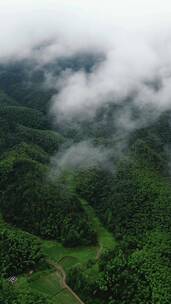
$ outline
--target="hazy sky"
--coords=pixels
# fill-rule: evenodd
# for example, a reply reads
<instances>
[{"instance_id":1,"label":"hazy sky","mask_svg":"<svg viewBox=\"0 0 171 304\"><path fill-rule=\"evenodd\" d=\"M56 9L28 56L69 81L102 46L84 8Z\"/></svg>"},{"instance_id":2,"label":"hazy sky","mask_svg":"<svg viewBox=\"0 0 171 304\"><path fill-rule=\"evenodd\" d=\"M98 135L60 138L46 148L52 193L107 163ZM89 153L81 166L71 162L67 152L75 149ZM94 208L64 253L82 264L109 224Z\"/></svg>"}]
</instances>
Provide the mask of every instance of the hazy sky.
<instances>
[{"instance_id":1,"label":"hazy sky","mask_svg":"<svg viewBox=\"0 0 171 304\"><path fill-rule=\"evenodd\" d=\"M0 39L1 43L0 48L0 57L10 55L20 56L27 55L31 47L43 40L55 38L56 39L71 49L81 47L86 47L86 43L90 45L97 45L112 39L116 28L122 28L136 32L141 30L149 33L168 28L171 23L171 4L169 0L122 0L118 1L114 0L36 0L0 0L0 26L1 24ZM61 45L61 52L63 51ZM75 43L75 46L71 45ZM60 53L60 49L57 51Z\"/></svg>"}]
</instances>

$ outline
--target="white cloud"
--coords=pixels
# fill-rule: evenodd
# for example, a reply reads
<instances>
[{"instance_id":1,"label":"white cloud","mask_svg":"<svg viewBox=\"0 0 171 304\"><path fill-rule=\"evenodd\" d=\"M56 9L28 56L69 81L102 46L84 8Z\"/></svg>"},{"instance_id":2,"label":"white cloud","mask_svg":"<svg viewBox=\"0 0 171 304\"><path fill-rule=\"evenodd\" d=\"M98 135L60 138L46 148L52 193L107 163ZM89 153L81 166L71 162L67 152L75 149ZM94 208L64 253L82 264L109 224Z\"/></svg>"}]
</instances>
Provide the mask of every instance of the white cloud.
<instances>
[{"instance_id":1,"label":"white cloud","mask_svg":"<svg viewBox=\"0 0 171 304\"><path fill-rule=\"evenodd\" d=\"M53 112L66 119L84 115L93 115L100 105L111 100L118 102L133 92L137 91L137 97L135 102L141 104L146 103L155 104L159 108L170 107L171 99L171 8L171 2L167 0L162 1L152 0L100 0L35 0L0 0L0 62L12 58L18 58L33 57L41 63L52 61L55 57L70 56L82 52L101 52L105 54L106 60L99 64L93 72L87 75L84 71L69 73L64 77L59 94L53 98ZM157 92L143 83L153 81L157 78L161 80L161 89ZM36 48L39 44L44 44L44 47Z\"/></svg>"},{"instance_id":2,"label":"white cloud","mask_svg":"<svg viewBox=\"0 0 171 304\"><path fill-rule=\"evenodd\" d=\"M94 145L89 141L81 141L83 142L76 143L72 145L67 149L63 150L53 157L51 161L53 170L52 175L55 174L60 174L62 171L74 169L89 168L102 166L109 169L109 168L113 169L113 165L111 168L111 164L109 160L111 155L111 151L107 150L106 148L100 147Z\"/></svg>"}]
</instances>

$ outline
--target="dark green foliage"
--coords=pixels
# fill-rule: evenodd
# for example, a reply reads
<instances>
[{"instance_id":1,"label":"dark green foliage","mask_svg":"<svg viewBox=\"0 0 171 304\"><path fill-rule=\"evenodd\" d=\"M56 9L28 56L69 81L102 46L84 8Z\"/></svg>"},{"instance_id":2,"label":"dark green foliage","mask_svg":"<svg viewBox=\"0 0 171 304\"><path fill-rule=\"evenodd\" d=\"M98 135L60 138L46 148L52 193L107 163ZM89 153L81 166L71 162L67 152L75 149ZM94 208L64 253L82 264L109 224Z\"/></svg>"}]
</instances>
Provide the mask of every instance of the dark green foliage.
<instances>
[{"instance_id":1,"label":"dark green foliage","mask_svg":"<svg viewBox=\"0 0 171 304\"><path fill-rule=\"evenodd\" d=\"M42 68L33 66L34 62L24 61L1 66L0 73L0 188L0 208L4 218L7 222L44 238L58 240L67 246L88 245L96 243L96 235L77 196L85 198L93 207L105 226L111 230L117 239L118 245L114 250L107 252L96 261L72 269L69 274L68 282L87 304L171 304L171 273L170 264L171 254L170 233L171 196L169 164L170 160L171 130L171 112L167 111L158 116L153 114L153 109L139 109L130 98L118 105L107 103L98 110L94 118L65 123L57 127L64 136L50 130L49 118L46 114L52 95L58 93L42 86L45 79L45 70L59 77L61 72L68 68L75 71L82 69L89 73L102 57L85 55L72 58L64 59ZM66 180L60 178L52 182L49 178L49 171L48 166L51 155L58 151L62 143L87 141L93 142L95 146L109 149L111 154L110 159L111 167L104 168L104 164L79 171L74 179L66 175ZM28 240L28 234L21 235L14 227L10 231L2 225L1 245L4 241L2 253L4 274L16 271L14 261L21 259L21 264L17 271L23 272L34 266L37 257L36 246L32 238ZM46 299L25 291L17 292L1 281L0 303L16 304L47 303ZM128 135L129 131L118 127L118 123L124 119L125 112L138 128Z\"/></svg>"},{"instance_id":2,"label":"dark green foliage","mask_svg":"<svg viewBox=\"0 0 171 304\"><path fill-rule=\"evenodd\" d=\"M40 147L38 145L28 144L24 143L22 143L12 147L9 151L4 153L1 157L0 159L9 159L26 158L38 161L38 162L46 164L49 162L49 157L47 153Z\"/></svg>"},{"instance_id":3,"label":"dark green foliage","mask_svg":"<svg viewBox=\"0 0 171 304\"><path fill-rule=\"evenodd\" d=\"M8 122L5 120L0 118L0 132L1 136L0 143L0 149L1 153L7 150L12 148L16 145L24 142L29 144L38 145L48 153L52 154L58 151L59 147L63 142L63 137L61 136L56 132L55 132L48 130L42 130L25 127L26 126L16 124L12 122Z\"/></svg>"},{"instance_id":4,"label":"dark green foliage","mask_svg":"<svg viewBox=\"0 0 171 304\"><path fill-rule=\"evenodd\" d=\"M15 105L16 107L17 103L17 102L11 98L6 94L2 91L0 89L0 103L1 107L2 105L6 106L4 105L9 106L10 105L14 106Z\"/></svg>"},{"instance_id":5,"label":"dark green foliage","mask_svg":"<svg viewBox=\"0 0 171 304\"><path fill-rule=\"evenodd\" d=\"M165 172L167 168L167 164L168 160L167 157L164 158L163 154L160 154L154 150L154 146L153 148L144 141L142 139L138 139L131 147L131 150L134 158L138 158L139 161L145 165L149 167L153 170L155 170L164 173L164 170Z\"/></svg>"},{"instance_id":6,"label":"dark green foliage","mask_svg":"<svg viewBox=\"0 0 171 304\"><path fill-rule=\"evenodd\" d=\"M52 302L48 299L42 295L36 294L29 290L18 290L13 286L12 286L3 279L0 276L0 304L52 304Z\"/></svg>"},{"instance_id":7,"label":"dark green foliage","mask_svg":"<svg viewBox=\"0 0 171 304\"><path fill-rule=\"evenodd\" d=\"M37 144L38 145L46 151L46 152L51 154L57 151L58 151L59 147L63 142L63 137L56 132L55 132L48 130L41 130L25 127L21 125L17 125L15 130L15 134L17 143L23 141L27 143Z\"/></svg>"},{"instance_id":8,"label":"dark green foliage","mask_svg":"<svg viewBox=\"0 0 171 304\"><path fill-rule=\"evenodd\" d=\"M76 173L76 191L96 208L98 208L100 204L106 203L106 196L110 194L111 188L113 184L114 176L109 170L105 170L101 168L90 168L92 169L82 170Z\"/></svg>"},{"instance_id":9,"label":"dark green foliage","mask_svg":"<svg viewBox=\"0 0 171 304\"><path fill-rule=\"evenodd\" d=\"M14 107L10 106L0 106L0 151L1 153L13 147L13 146L23 142L30 144L38 145L47 152L51 154L58 151L59 147L63 142L63 137L59 133L46 129L48 129L48 125L46 117L40 112L29 108L17 106Z\"/></svg>"},{"instance_id":10,"label":"dark green foliage","mask_svg":"<svg viewBox=\"0 0 171 304\"><path fill-rule=\"evenodd\" d=\"M1 201L0 206L4 218L9 222L30 232L48 239L56 239L61 241L67 246L73 246L96 243L96 235L93 230L77 197L64 188L66 187L60 183L54 184L48 180L48 170L47 165L50 159L48 153L52 154L58 150L60 145L64 140L58 133L48 130L43 130L48 127L47 118L39 111L30 108L18 106L1 106L0 111L0 130L1 134L0 149L1 153L0 162L0 197Z\"/></svg>"},{"instance_id":11,"label":"dark green foliage","mask_svg":"<svg viewBox=\"0 0 171 304\"><path fill-rule=\"evenodd\" d=\"M115 250L104 255L101 259L99 267L100 272L98 282L98 288L102 293L102 297L107 297L106 301L107 300L111 300L111 303L130 303L143 304L152 303L152 294L151 289L145 275L145 273L136 271L129 263L129 259L125 256L121 249L117 248Z\"/></svg>"},{"instance_id":12,"label":"dark green foliage","mask_svg":"<svg viewBox=\"0 0 171 304\"><path fill-rule=\"evenodd\" d=\"M5 65L1 64L0 69L0 86L5 93L12 98L17 101L18 105L30 107L45 112L48 110L49 104L50 99L53 93L51 90L46 90L44 84L45 79L44 72L40 69L35 69L35 63L30 62L26 61L16 62L10 63Z\"/></svg>"},{"instance_id":13,"label":"dark green foliage","mask_svg":"<svg viewBox=\"0 0 171 304\"><path fill-rule=\"evenodd\" d=\"M79 178L77 184L77 191L90 202L93 204L102 219L115 234L119 238L129 235L134 236L138 238L143 236L146 231L151 230L158 226L162 229L169 229L170 223L170 219L169 215L171 211L171 192L169 182L165 178L161 177L152 169L148 167L149 158L146 162L142 160L141 162L135 158L133 153L130 158L126 159L121 163L115 176L110 173L110 172L94 170L89 170L79 174Z\"/></svg>"},{"instance_id":14,"label":"dark green foliage","mask_svg":"<svg viewBox=\"0 0 171 304\"><path fill-rule=\"evenodd\" d=\"M26 233L19 230L14 230L6 228L0 231L0 261L1 275L8 277L13 275L17 275L30 270L35 270L38 265L43 262L44 258L43 254L41 250L40 244L36 238Z\"/></svg>"},{"instance_id":15,"label":"dark green foliage","mask_svg":"<svg viewBox=\"0 0 171 304\"><path fill-rule=\"evenodd\" d=\"M152 292L152 303L158 303L167 304L171 302L171 266L170 262L171 252L171 235L167 233L159 232L161 231L157 230L149 234L146 240L143 245L142 249L136 250L129 258L129 264L142 278L142 274L144 273L149 283L149 286Z\"/></svg>"},{"instance_id":16,"label":"dark green foliage","mask_svg":"<svg viewBox=\"0 0 171 304\"><path fill-rule=\"evenodd\" d=\"M0 117L0 153L2 153L7 150L10 146L13 146L13 141L14 141L13 137L12 124L11 124L6 120Z\"/></svg>"},{"instance_id":17,"label":"dark green foliage","mask_svg":"<svg viewBox=\"0 0 171 304\"><path fill-rule=\"evenodd\" d=\"M76 195L69 192L65 186L59 183L54 184L47 180L45 176L48 172L46 167L35 161L25 158L15 158L12 156L5 159L0 162L0 183L1 201L0 208L5 219L9 222L30 232L45 238L61 240L66 246L75 246L79 244L91 244L96 242L96 235L90 225L83 209Z\"/></svg>"},{"instance_id":18,"label":"dark green foliage","mask_svg":"<svg viewBox=\"0 0 171 304\"><path fill-rule=\"evenodd\" d=\"M142 238L144 233L157 227L168 230L170 225L170 220L169 215L171 211L171 192L169 184L167 181L151 170L135 162L122 166L119 170L114 181L113 189L108 200L108 206L110 205L113 221L109 219L108 224L118 237L122 237L126 234L134 235L138 238Z\"/></svg>"},{"instance_id":19,"label":"dark green foliage","mask_svg":"<svg viewBox=\"0 0 171 304\"><path fill-rule=\"evenodd\" d=\"M132 267L129 263L129 258L125 256L122 250L118 246L112 251L108 252L102 256L98 266L99 266L99 269L95 276L92 282L93 273L89 270L82 269L76 268L72 270L69 275L69 282L73 288L82 294L83 299L89 304L93 298L93 303L100 303L123 304L127 303L136 304L152 304L152 294L151 289L147 280L144 273L140 273Z\"/></svg>"},{"instance_id":20,"label":"dark green foliage","mask_svg":"<svg viewBox=\"0 0 171 304\"><path fill-rule=\"evenodd\" d=\"M48 127L47 121L45 116L40 112L27 107L9 106L0 106L0 117L7 120L8 122L12 121L16 123L21 124L28 127L40 129L44 129Z\"/></svg>"},{"instance_id":21,"label":"dark green foliage","mask_svg":"<svg viewBox=\"0 0 171 304\"><path fill-rule=\"evenodd\" d=\"M76 181L76 187L79 194L89 200L96 210L102 220L114 234L117 238L122 248L108 253L99 260L99 273L96 273L96 279L91 280L93 269L88 271L84 269L75 269L70 273L69 282L87 303L112 303L159 304L157 303L168 304L171 302L171 270L170 263L171 249L170 245L171 237L170 231L171 198L170 181L166 167L166 162L161 155L156 152L143 141L139 140L131 147L129 155L122 161L118 165L117 170L113 176L110 172L94 169L78 173Z\"/></svg>"},{"instance_id":22,"label":"dark green foliage","mask_svg":"<svg viewBox=\"0 0 171 304\"><path fill-rule=\"evenodd\" d=\"M98 264L98 268L88 264L85 268L76 267L70 270L68 280L69 284L78 292L87 303L96 303L139 304L155 304L160 303L165 304L169 304L171 300L171 267L170 263L171 245L171 240L170 235L156 230L149 234L144 242L141 249L137 249L133 253L127 254L119 247L117 245L114 250L105 253L100 259Z\"/></svg>"}]
</instances>

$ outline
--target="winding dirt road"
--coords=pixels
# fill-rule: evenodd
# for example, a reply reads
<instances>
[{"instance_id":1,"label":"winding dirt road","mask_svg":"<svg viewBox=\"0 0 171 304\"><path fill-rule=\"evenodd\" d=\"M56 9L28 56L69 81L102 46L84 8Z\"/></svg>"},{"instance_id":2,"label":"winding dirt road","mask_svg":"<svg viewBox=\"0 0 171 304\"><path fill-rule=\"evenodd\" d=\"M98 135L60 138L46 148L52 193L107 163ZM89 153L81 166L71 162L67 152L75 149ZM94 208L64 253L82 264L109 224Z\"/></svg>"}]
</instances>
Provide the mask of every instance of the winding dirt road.
<instances>
[{"instance_id":1,"label":"winding dirt road","mask_svg":"<svg viewBox=\"0 0 171 304\"><path fill-rule=\"evenodd\" d=\"M67 285L66 280L66 274L64 270L61 265L54 263L56 262L48 261L49 264L54 267L56 271L56 275L57 275L60 281L61 288L65 289L70 293L71 293L74 298L81 304L85 304L72 289Z\"/></svg>"}]
</instances>

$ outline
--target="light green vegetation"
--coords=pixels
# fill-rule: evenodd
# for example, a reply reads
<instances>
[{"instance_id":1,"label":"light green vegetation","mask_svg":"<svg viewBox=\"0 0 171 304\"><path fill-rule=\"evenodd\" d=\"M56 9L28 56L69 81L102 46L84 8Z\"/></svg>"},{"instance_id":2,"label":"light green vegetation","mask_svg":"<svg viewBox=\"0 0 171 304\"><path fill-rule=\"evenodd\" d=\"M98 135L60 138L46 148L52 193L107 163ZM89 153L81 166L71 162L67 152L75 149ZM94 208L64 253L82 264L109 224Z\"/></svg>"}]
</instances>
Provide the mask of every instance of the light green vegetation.
<instances>
[{"instance_id":1,"label":"light green vegetation","mask_svg":"<svg viewBox=\"0 0 171 304\"><path fill-rule=\"evenodd\" d=\"M64 289L59 293L58 294L58 295L52 298L54 304L79 304L78 300L75 299L73 295L69 293L66 289Z\"/></svg>"},{"instance_id":2,"label":"light green vegetation","mask_svg":"<svg viewBox=\"0 0 171 304\"><path fill-rule=\"evenodd\" d=\"M83 206L88 216L92 223L94 228L97 233L98 238L98 242L101 253L114 247L116 243L116 242L112 234L107 230L105 228L100 221L94 210L88 203L88 202L82 199L81 200L82 206Z\"/></svg>"},{"instance_id":3,"label":"light green vegetation","mask_svg":"<svg viewBox=\"0 0 171 304\"><path fill-rule=\"evenodd\" d=\"M35 289L39 292L44 293L52 297L52 296L56 296L61 290L59 279L54 271L46 271L42 272L39 272L32 275L30 281L29 279L29 284L31 288Z\"/></svg>"},{"instance_id":4,"label":"light green vegetation","mask_svg":"<svg viewBox=\"0 0 171 304\"><path fill-rule=\"evenodd\" d=\"M48 259L53 261L62 265L65 271L72 266L79 263L83 264L87 262L91 259L95 259L97 250L97 247L85 247L67 248L65 247L61 244L57 242L51 241L46 241L44 242L43 243L43 248L44 252L48 258Z\"/></svg>"},{"instance_id":5,"label":"light green vegetation","mask_svg":"<svg viewBox=\"0 0 171 304\"><path fill-rule=\"evenodd\" d=\"M16 284L16 288L21 289L30 289L37 292L38 293L47 297L52 301L52 304L79 304L78 300L70 293L70 291L65 288L63 288L62 283L62 279L58 276L57 272L51 269L50 270L42 271L37 272L32 274L31 276L27 275L18 277L17 283Z\"/></svg>"},{"instance_id":6,"label":"light green vegetation","mask_svg":"<svg viewBox=\"0 0 171 304\"><path fill-rule=\"evenodd\" d=\"M66 256L62 258L59 262L59 263L62 267L62 268L66 270L71 267L71 266L76 264L78 263L78 259L75 257L70 256Z\"/></svg>"},{"instance_id":7,"label":"light green vegetation","mask_svg":"<svg viewBox=\"0 0 171 304\"><path fill-rule=\"evenodd\" d=\"M50 297L50 298L57 295L61 290L60 282L58 277L54 271L52 270L46 270L44 271L39 271L31 275L27 275L18 277L16 287L19 288L30 288L40 293Z\"/></svg>"},{"instance_id":8,"label":"light green vegetation","mask_svg":"<svg viewBox=\"0 0 171 304\"><path fill-rule=\"evenodd\" d=\"M77 264L86 264L90 260L96 259L102 252L111 249L115 246L115 240L113 236L110 232L106 230L100 221L94 210L85 200L81 199L82 206L83 206L94 229L97 233L98 237L98 244L96 247L94 246L85 247L67 248L60 243L52 241L43 241L43 248L44 252L49 259L55 262L60 264L64 269L66 271L71 267Z\"/></svg>"}]
</instances>

